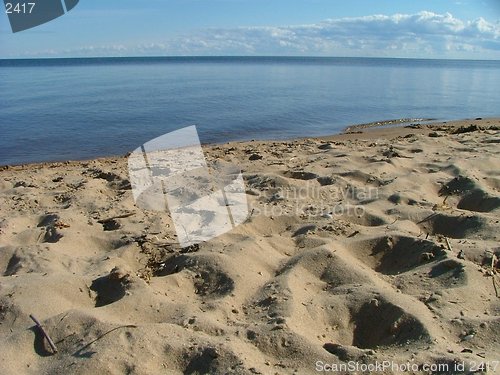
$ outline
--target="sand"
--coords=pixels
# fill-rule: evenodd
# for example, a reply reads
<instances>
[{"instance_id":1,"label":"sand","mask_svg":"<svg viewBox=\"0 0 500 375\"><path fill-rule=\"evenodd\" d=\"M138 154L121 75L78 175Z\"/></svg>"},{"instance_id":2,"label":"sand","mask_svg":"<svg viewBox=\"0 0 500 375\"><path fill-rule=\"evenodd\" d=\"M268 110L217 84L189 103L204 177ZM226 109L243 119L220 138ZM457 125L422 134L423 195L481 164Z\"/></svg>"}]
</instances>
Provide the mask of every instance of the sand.
<instances>
[{"instance_id":1,"label":"sand","mask_svg":"<svg viewBox=\"0 0 500 375\"><path fill-rule=\"evenodd\" d=\"M139 209L134 205L125 157L72 162L0 167L0 374L315 374L330 367L351 364L368 373L368 364L392 364L379 373L401 373L395 365L409 365L409 373L434 373L427 366L439 364L450 367L447 373L466 373L482 362L490 366L488 373L500 373L500 341L500 301L494 287L500 288L500 198L500 119L486 119L382 129L350 129L350 133L319 139L233 143L203 147L209 160L222 160L239 165L244 174L251 217L231 231L198 246L179 248L169 214ZM28 315L34 314L58 347L55 354ZM340 367L338 373L355 373Z\"/></svg>"}]
</instances>

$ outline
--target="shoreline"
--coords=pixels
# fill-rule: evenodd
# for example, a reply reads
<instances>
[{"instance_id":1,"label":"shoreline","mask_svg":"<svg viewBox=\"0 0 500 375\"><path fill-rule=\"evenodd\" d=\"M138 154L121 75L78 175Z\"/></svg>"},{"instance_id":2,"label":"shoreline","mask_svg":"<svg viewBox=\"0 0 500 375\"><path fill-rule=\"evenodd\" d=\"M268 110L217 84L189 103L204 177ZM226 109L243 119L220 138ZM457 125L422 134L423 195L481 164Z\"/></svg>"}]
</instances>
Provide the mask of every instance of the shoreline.
<instances>
[{"instance_id":1,"label":"shoreline","mask_svg":"<svg viewBox=\"0 0 500 375\"><path fill-rule=\"evenodd\" d=\"M343 133L348 133L357 131L362 129L373 128L387 127L394 126L399 126L412 125L412 123L420 123L424 122L429 123L438 121L437 119L429 118L399 118L401 119L396 119L376 121L366 123L351 125L344 129Z\"/></svg>"},{"instance_id":2,"label":"shoreline","mask_svg":"<svg viewBox=\"0 0 500 375\"><path fill-rule=\"evenodd\" d=\"M228 144L238 144L256 142L286 142L301 141L309 139L324 140L369 139L375 137L395 137L407 135L413 133L417 134L429 132L436 128L443 126L454 127L466 126L468 124L474 124L478 126L487 126L492 122L500 120L500 117L493 117L489 118L483 118L452 120L448 121L429 119L414 119L410 118L402 119L383 120L360 124L350 125L344 128L341 132L328 135L309 137L301 137L282 139L260 139L210 143L202 144L201 146L208 149L216 146ZM62 163L70 163L89 162L93 160L101 160L118 159L126 157L129 153L119 155L112 155L98 156L93 158L75 159L58 160L12 164L0 164L0 171L9 168L36 165L46 165Z\"/></svg>"}]
</instances>

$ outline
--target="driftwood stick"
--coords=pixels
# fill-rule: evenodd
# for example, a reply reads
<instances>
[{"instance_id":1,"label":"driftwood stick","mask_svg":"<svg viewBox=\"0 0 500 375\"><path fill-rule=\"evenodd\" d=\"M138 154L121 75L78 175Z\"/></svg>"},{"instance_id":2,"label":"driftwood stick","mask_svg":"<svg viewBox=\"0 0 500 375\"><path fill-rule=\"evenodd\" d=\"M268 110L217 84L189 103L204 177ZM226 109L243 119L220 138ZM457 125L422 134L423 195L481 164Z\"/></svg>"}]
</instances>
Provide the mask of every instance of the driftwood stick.
<instances>
[{"instance_id":1,"label":"driftwood stick","mask_svg":"<svg viewBox=\"0 0 500 375\"><path fill-rule=\"evenodd\" d=\"M29 316L34 322L35 322L36 326L40 331L45 338L46 338L48 343L52 350L54 354L58 352L57 348L53 341L41 324L31 313Z\"/></svg>"},{"instance_id":2,"label":"driftwood stick","mask_svg":"<svg viewBox=\"0 0 500 375\"><path fill-rule=\"evenodd\" d=\"M447 237L445 237L445 240L449 251L452 251L452 248L450 243Z\"/></svg>"},{"instance_id":3,"label":"driftwood stick","mask_svg":"<svg viewBox=\"0 0 500 375\"><path fill-rule=\"evenodd\" d=\"M355 236L360 233L357 229L356 231L355 231L349 235L348 234L347 238L351 238Z\"/></svg>"},{"instance_id":4,"label":"driftwood stick","mask_svg":"<svg viewBox=\"0 0 500 375\"><path fill-rule=\"evenodd\" d=\"M497 288L496 281L496 266L497 258L495 254L493 254L491 262L492 274L492 279L493 285L495 292L497 298L500 298L499 292Z\"/></svg>"},{"instance_id":5,"label":"driftwood stick","mask_svg":"<svg viewBox=\"0 0 500 375\"><path fill-rule=\"evenodd\" d=\"M99 340L108 334L116 330L123 328L136 328L139 326L131 324L129 325L124 325L116 327L113 328L102 334L98 337L85 345L76 352L75 351L74 355L80 355L81 352L91 346L91 345Z\"/></svg>"},{"instance_id":6,"label":"driftwood stick","mask_svg":"<svg viewBox=\"0 0 500 375\"><path fill-rule=\"evenodd\" d=\"M416 223L417 225L425 222L429 220L438 215L438 213L434 212L435 213L431 214L425 218L420 221Z\"/></svg>"},{"instance_id":7,"label":"driftwood stick","mask_svg":"<svg viewBox=\"0 0 500 375\"><path fill-rule=\"evenodd\" d=\"M129 212L131 213L127 213L111 217L104 219L98 220L98 223L103 224L104 224L111 221L115 219L126 218L135 215L135 212Z\"/></svg>"}]
</instances>

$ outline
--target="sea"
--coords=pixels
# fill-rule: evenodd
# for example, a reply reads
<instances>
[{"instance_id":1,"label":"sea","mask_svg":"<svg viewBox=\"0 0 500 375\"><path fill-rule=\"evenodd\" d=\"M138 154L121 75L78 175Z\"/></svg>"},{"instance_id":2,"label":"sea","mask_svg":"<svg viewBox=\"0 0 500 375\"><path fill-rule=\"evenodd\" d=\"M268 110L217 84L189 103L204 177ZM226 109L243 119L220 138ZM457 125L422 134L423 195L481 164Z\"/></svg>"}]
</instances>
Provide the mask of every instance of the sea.
<instances>
[{"instance_id":1,"label":"sea","mask_svg":"<svg viewBox=\"0 0 500 375\"><path fill-rule=\"evenodd\" d=\"M0 166L35 162L73 160L126 154L151 139L184 127L196 125L203 144L256 139L282 140L339 133L349 125L404 118L444 120L500 116L500 61L443 60L371 58L261 57L143 57L137 58L88 58L0 60Z\"/></svg>"}]
</instances>

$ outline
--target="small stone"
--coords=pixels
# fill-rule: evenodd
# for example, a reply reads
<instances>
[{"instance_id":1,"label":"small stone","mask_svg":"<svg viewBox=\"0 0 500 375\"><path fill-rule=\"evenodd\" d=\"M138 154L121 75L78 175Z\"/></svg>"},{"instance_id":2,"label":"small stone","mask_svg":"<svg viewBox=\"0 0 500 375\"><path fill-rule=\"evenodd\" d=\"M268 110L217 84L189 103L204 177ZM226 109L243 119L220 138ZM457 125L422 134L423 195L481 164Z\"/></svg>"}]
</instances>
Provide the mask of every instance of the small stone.
<instances>
[{"instance_id":1,"label":"small stone","mask_svg":"<svg viewBox=\"0 0 500 375\"><path fill-rule=\"evenodd\" d=\"M249 157L249 160L253 161L258 160L264 159L262 158L264 157L258 154L255 153L253 154Z\"/></svg>"},{"instance_id":2,"label":"small stone","mask_svg":"<svg viewBox=\"0 0 500 375\"><path fill-rule=\"evenodd\" d=\"M121 225L117 220L113 219L108 221L107 221L102 224L103 226L103 230L106 231L113 231L118 229L121 228Z\"/></svg>"},{"instance_id":3,"label":"small stone","mask_svg":"<svg viewBox=\"0 0 500 375\"><path fill-rule=\"evenodd\" d=\"M116 266L110 271L110 272L108 276L109 279L112 280L122 280L129 277L131 273L120 267Z\"/></svg>"},{"instance_id":4,"label":"small stone","mask_svg":"<svg viewBox=\"0 0 500 375\"><path fill-rule=\"evenodd\" d=\"M215 358L219 357L219 350L218 352L217 348L209 347L205 349L205 353L210 356L210 357Z\"/></svg>"},{"instance_id":5,"label":"small stone","mask_svg":"<svg viewBox=\"0 0 500 375\"><path fill-rule=\"evenodd\" d=\"M467 335L466 335L462 337L462 341L468 341L474 338L474 334L469 334Z\"/></svg>"},{"instance_id":6,"label":"small stone","mask_svg":"<svg viewBox=\"0 0 500 375\"><path fill-rule=\"evenodd\" d=\"M331 143L324 143L320 145L319 144L318 149L324 150L328 150L333 149L333 147Z\"/></svg>"}]
</instances>

